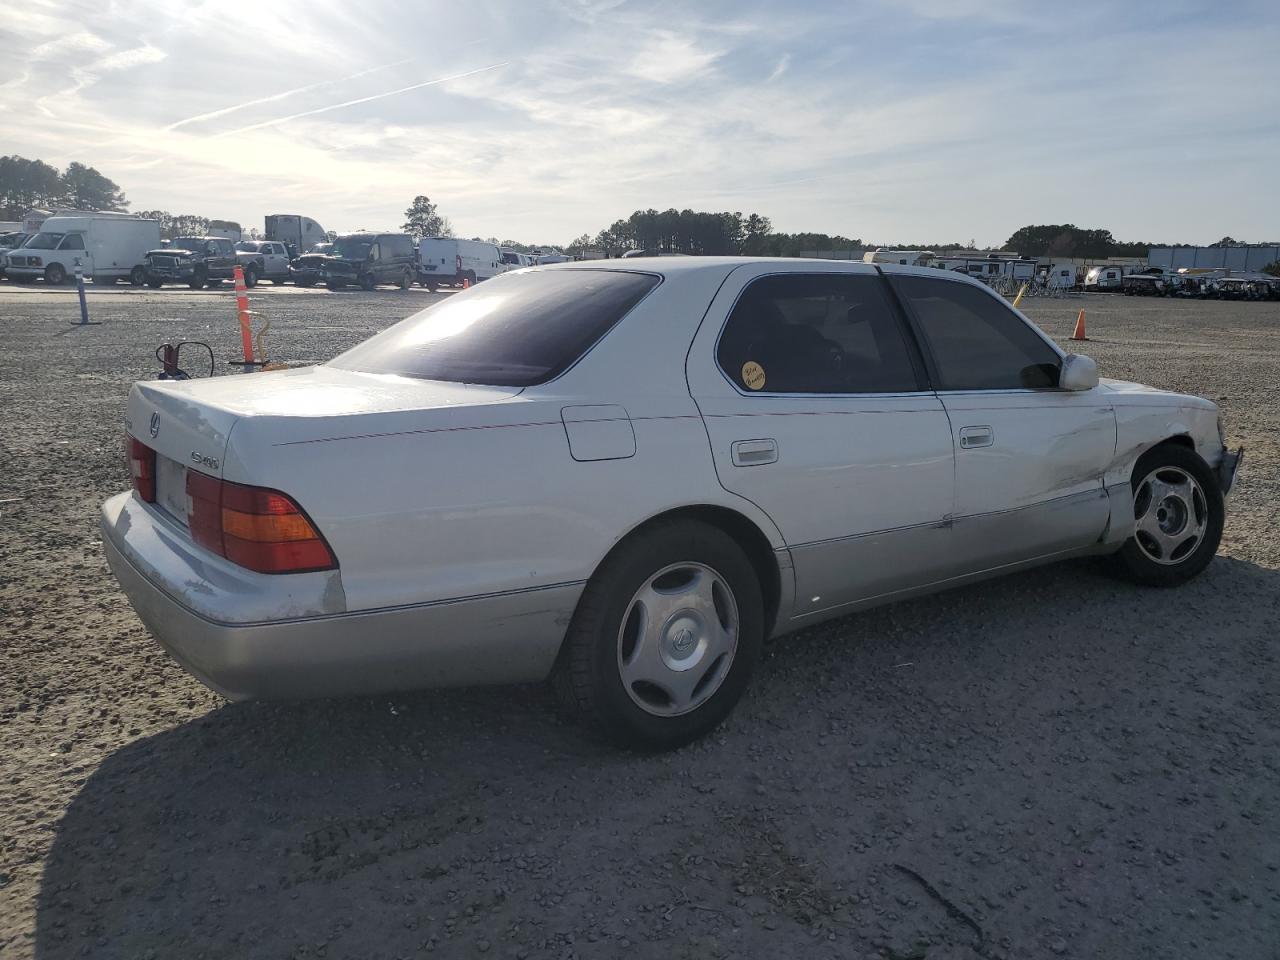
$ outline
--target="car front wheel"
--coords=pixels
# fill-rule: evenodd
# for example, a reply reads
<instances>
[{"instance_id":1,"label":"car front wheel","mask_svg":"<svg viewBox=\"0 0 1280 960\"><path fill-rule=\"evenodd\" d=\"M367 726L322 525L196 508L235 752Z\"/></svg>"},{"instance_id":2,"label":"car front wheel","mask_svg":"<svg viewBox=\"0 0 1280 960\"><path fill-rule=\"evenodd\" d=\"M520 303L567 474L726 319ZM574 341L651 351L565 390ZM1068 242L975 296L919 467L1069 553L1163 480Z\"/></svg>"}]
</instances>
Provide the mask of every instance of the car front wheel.
<instances>
[{"instance_id":1,"label":"car front wheel","mask_svg":"<svg viewBox=\"0 0 1280 960\"><path fill-rule=\"evenodd\" d=\"M589 728L626 747L674 748L708 733L724 719L743 694L760 654L764 629L761 590L752 565L737 543L721 530L699 521L670 521L643 530L616 550L589 581L572 620L552 680L562 704Z\"/></svg>"},{"instance_id":2,"label":"car front wheel","mask_svg":"<svg viewBox=\"0 0 1280 960\"><path fill-rule=\"evenodd\" d=\"M1130 579L1146 585L1168 587L1180 585L1202 572L1216 553L1222 534L1225 515L1223 496L1213 472L1197 452L1178 445L1165 444L1143 455L1137 463L1132 478L1135 530L1115 558L1121 573Z\"/></svg>"}]
</instances>

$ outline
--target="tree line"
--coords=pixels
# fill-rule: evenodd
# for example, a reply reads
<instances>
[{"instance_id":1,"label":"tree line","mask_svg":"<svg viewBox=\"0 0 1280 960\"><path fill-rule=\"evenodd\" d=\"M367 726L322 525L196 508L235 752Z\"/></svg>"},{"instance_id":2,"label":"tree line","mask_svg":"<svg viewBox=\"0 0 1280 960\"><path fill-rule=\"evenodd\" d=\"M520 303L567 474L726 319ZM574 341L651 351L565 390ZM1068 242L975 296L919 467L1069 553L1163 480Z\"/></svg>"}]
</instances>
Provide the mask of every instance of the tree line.
<instances>
[{"instance_id":1,"label":"tree line","mask_svg":"<svg viewBox=\"0 0 1280 960\"><path fill-rule=\"evenodd\" d=\"M1071 224L1054 225L1027 225L1014 232L1002 248L1006 252L1016 252L1028 257L1058 256L1068 258L1146 257L1150 247L1169 245L1154 243L1117 241L1108 229L1081 228Z\"/></svg>"},{"instance_id":2,"label":"tree line","mask_svg":"<svg viewBox=\"0 0 1280 960\"><path fill-rule=\"evenodd\" d=\"M16 155L0 156L0 220L19 220L30 209L65 207L95 211L125 212L130 203L117 185L94 168L78 162L72 162L63 171L40 160L32 160Z\"/></svg>"},{"instance_id":3,"label":"tree line","mask_svg":"<svg viewBox=\"0 0 1280 960\"><path fill-rule=\"evenodd\" d=\"M594 246L610 257L617 257L630 250L642 250L655 254L796 256L803 251L848 249L861 244L860 240L820 233L786 233L774 231L770 218L754 213L693 211L672 208L664 211L653 209L635 211L627 218L618 220L595 235L584 234L569 243L567 248L576 254Z\"/></svg>"}]
</instances>

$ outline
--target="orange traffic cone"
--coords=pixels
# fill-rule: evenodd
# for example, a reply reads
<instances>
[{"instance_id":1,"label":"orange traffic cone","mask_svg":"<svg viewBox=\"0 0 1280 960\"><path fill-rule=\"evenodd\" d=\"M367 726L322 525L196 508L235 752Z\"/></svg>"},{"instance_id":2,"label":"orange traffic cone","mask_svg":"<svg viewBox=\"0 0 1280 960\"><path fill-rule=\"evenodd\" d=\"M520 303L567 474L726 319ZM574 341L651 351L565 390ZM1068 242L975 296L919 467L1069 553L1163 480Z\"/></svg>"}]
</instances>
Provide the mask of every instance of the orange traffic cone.
<instances>
[{"instance_id":1,"label":"orange traffic cone","mask_svg":"<svg viewBox=\"0 0 1280 960\"><path fill-rule=\"evenodd\" d=\"M1070 339L1077 341L1086 341L1089 339L1086 335L1085 320L1085 311L1082 307L1079 312L1074 331Z\"/></svg>"}]
</instances>

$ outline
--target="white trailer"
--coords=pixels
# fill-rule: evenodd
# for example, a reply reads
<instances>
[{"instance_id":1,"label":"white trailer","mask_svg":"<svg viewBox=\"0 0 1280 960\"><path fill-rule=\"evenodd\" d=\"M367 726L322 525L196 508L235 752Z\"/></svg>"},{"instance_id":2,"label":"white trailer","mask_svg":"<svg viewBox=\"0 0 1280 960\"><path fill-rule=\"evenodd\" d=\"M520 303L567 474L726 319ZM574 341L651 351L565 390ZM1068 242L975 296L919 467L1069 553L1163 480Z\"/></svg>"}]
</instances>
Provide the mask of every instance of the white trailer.
<instances>
[{"instance_id":1,"label":"white trailer","mask_svg":"<svg viewBox=\"0 0 1280 960\"><path fill-rule=\"evenodd\" d=\"M298 215L267 215L264 222L265 239L284 243L288 249L291 257L295 258L313 249L316 245L327 241L328 237L323 228L313 219Z\"/></svg>"},{"instance_id":2,"label":"white trailer","mask_svg":"<svg viewBox=\"0 0 1280 960\"><path fill-rule=\"evenodd\" d=\"M1124 277L1133 272L1133 267L1121 265L1099 265L1090 268L1086 274L1083 286L1086 291L1120 290L1123 286Z\"/></svg>"},{"instance_id":3,"label":"white trailer","mask_svg":"<svg viewBox=\"0 0 1280 960\"><path fill-rule=\"evenodd\" d=\"M883 263L919 266L929 266L933 265L937 255L932 251L906 250L899 250L879 248L864 252L863 263Z\"/></svg>"},{"instance_id":4,"label":"white trailer","mask_svg":"<svg viewBox=\"0 0 1280 960\"><path fill-rule=\"evenodd\" d=\"M39 226L38 232L21 248L8 256L5 273L15 280L31 280L42 278L48 283L59 284L74 276L77 269L87 278L91 277L97 283L112 283L120 279L127 279L136 286L145 282L145 254L160 245L160 222L124 215L99 213L70 216L56 215L45 219Z\"/></svg>"}]
</instances>

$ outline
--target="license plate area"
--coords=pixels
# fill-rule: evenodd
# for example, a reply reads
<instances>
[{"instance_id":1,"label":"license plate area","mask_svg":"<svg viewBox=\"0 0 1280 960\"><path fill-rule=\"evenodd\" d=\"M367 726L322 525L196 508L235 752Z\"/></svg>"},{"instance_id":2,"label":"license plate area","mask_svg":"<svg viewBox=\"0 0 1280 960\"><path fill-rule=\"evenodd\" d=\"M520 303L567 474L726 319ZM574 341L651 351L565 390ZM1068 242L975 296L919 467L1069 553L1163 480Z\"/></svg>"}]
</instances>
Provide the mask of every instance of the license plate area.
<instances>
[{"instance_id":1,"label":"license plate area","mask_svg":"<svg viewBox=\"0 0 1280 960\"><path fill-rule=\"evenodd\" d=\"M156 505L175 521L183 526L187 526L187 510L186 477L187 469L185 465L162 455L156 454Z\"/></svg>"}]
</instances>

